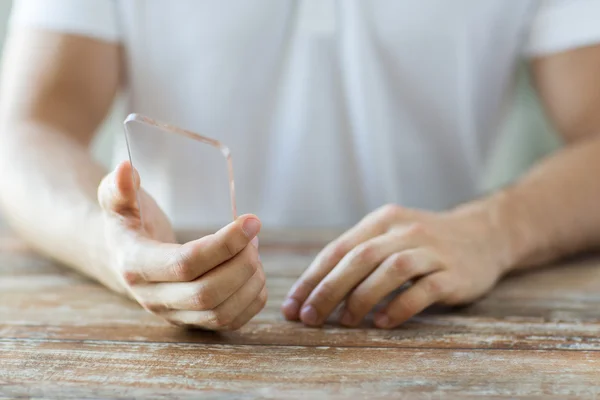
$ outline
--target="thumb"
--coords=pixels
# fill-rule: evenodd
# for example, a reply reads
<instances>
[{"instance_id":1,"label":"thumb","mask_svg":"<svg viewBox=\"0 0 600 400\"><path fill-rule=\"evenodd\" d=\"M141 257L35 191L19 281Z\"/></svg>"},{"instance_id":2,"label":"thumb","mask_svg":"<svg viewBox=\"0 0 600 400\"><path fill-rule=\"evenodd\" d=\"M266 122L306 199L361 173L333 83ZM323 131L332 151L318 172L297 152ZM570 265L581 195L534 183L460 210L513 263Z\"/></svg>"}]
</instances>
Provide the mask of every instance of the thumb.
<instances>
[{"instance_id":1,"label":"thumb","mask_svg":"<svg viewBox=\"0 0 600 400\"><path fill-rule=\"evenodd\" d=\"M129 161L123 161L116 167L114 171L104 177L98 188L98 201L103 210L107 212L111 212L127 216L135 215L139 217L139 210L137 196L137 192L140 187L140 180L139 173L132 166Z\"/></svg>"}]
</instances>

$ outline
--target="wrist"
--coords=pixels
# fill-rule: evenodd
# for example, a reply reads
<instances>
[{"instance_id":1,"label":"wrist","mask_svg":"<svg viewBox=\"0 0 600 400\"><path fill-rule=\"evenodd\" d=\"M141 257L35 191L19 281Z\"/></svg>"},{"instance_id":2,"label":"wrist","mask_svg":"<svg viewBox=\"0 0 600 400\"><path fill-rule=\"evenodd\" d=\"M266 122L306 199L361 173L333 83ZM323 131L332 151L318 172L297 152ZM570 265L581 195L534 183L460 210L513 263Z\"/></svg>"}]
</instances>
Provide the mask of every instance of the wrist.
<instances>
[{"instance_id":1,"label":"wrist","mask_svg":"<svg viewBox=\"0 0 600 400\"><path fill-rule=\"evenodd\" d=\"M482 246L486 247L491 261L498 269L500 275L504 275L521 263L527 251L529 244L525 238L529 236L524 232L523 225L519 222L518 211L514 205L515 203L508 192L500 191L488 197L464 204L448 212L450 217L464 220L476 227L474 231Z\"/></svg>"}]
</instances>

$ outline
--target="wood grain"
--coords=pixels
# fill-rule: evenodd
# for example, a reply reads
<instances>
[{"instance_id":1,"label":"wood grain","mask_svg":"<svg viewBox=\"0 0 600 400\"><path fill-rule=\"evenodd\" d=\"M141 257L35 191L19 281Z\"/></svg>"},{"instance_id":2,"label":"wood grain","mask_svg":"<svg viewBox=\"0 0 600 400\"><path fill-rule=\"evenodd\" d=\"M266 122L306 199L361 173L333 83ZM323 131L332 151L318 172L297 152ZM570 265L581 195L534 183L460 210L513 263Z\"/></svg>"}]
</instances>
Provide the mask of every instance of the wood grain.
<instances>
[{"instance_id":1,"label":"wood grain","mask_svg":"<svg viewBox=\"0 0 600 400\"><path fill-rule=\"evenodd\" d=\"M288 394L303 395L328 393L348 398L362 398L373 395L388 396L395 393L457 394L486 396L491 394L507 396L555 394L562 397L600 394L600 359L595 351L516 351L430 350L371 348L205 345L162 343L128 343L40 341L25 340L1 342L3 370L0 380L28 386L30 395L45 388L46 382L52 382L65 388L93 388L99 396L124 387L133 394L138 390L159 390L168 385L170 395L191 395L202 390L234 396L238 394L278 397Z\"/></svg>"},{"instance_id":2,"label":"wood grain","mask_svg":"<svg viewBox=\"0 0 600 400\"><path fill-rule=\"evenodd\" d=\"M315 239L290 240L302 236L296 233L287 236L279 234L261 242L261 255L267 275L270 298L264 311L242 330L225 334L181 329L169 325L129 301L76 274L39 257L12 236L0 237L0 397L90 398L167 398L228 397L234 398L325 397L339 398L420 396L433 399L445 395L464 397L517 397L594 398L600 390L600 258L590 257L507 278L485 298L470 306L458 309L431 309L397 329L388 331L373 329L368 319L358 330L339 327L334 318L322 329L307 328L297 323L284 321L278 310L285 294L322 245ZM321 240L329 235L324 233L313 237Z\"/></svg>"}]
</instances>

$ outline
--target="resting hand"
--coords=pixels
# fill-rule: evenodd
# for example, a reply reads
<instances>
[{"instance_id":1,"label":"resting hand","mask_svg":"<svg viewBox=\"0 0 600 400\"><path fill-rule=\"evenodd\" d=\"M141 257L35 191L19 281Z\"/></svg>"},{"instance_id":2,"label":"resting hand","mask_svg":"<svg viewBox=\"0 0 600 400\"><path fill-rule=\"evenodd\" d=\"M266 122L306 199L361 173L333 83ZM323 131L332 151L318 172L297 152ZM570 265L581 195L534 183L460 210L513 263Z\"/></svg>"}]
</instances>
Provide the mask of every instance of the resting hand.
<instances>
[{"instance_id":1,"label":"resting hand","mask_svg":"<svg viewBox=\"0 0 600 400\"><path fill-rule=\"evenodd\" d=\"M381 310L374 315L375 326L382 328L393 328L435 303L455 305L472 301L490 290L502 274L503 266L500 255L493 246L490 234L491 229L485 218L426 212L407 209L394 205L387 205L367 216L353 228L331 243L322 251L291 289L282 307L283 313L288 320L300 320L307 325L316 326L322 325L338 305L345 301L341 316L341 323L348 326L358 325L365 316L388 295L407 283L412 284L394 298Z\"/></svg>"}]
</instances>

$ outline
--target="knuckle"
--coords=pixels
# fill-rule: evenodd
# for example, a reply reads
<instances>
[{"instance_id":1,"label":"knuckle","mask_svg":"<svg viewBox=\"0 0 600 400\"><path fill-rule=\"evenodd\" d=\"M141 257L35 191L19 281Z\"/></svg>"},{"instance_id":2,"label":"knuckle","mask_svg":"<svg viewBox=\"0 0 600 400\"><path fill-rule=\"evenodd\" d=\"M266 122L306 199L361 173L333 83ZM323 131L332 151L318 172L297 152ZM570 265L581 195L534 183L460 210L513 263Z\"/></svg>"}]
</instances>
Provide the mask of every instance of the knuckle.
<instances>
[{"instance_id":1,"label":"knuckle","mask_svg":"<svg viewBox=\"0 0 600 400\"><path fill-rule=\"evenodd\" d=\"M194 279L195 277L193 274L192 262L187 253L183 251L179 251L174 255L173 269L173 273L176 279L180 281L189 281Z\"/></svg>"},{"instance_id":2,"label":"knuckle","mask_svg":"<svg viewBox=\"0 0 600 400\"><path fill-rule=\"evenodd\" d=\"M211 326L217 329L223 329L229 326L233 322L233 318L229 315L225 313L217 311L214 311L209 314L208 321Z\"/></svg>"},{"instance_id":3,"label":"knuckle","mask_svg":"<svg viewBox=\"0 0 600 400\"><path fill-rule=\"evenodd\" d=\"M377 250L374 245L366 244L360 244L353 252L353 258L357 263L362 264L370 264L375 262L377 255Z\"/></svg>"},{"instance_id":4,"label":"knuckle","mask_svg":"<svg viewBox=\"0 0 600 400\"><path fill-rule=\"evenodd\" d=\"M349 249L347 245L343 242L334 242L326 246L318 256L317 259L326 264L336 264L348 253Z\"/></svg>"},{"instance_id":5,"label":"knuckle","mask_svg":"<svg viewBox=\"0 0 600 400\"><path fill-rule=\"evenodd\" d=\"M200 242L199 242L192 246L194 251L198 252L200 251L206 254L207 258L211 259L220 257L220 251L222 246L218 239L218 237L214 234L209 234L201 238Z\"/></svg>"},{"instance_id":6,"label":"knuckle","mask_svg":"<svg viewBox=\"0 0 600 400\"><path fill-rule=\"evenodd\" d=\"M250 261L246 263L245 262L243 267L245 273L248 277L249 278L255 275L256 271L258 270L258 266L256 262L254 261Z\"/></svg>"},{"instance_id":7,"label":"knuckle","mask_svg":"<svg viewBox=\"0 0 600 400\"><path fill-rule=\"evenodd\" d=\"M389 266L389 271L393 276L402 275L410 275L414 269L414 263L411 257L404 253L397 253L391 256Z\"/></svg>"},{"instance_id":8,"label":"knuckle","mask_svg":"<svg viewBox=\"0 0 600 400\"><path fill-rule=\"evenodd\" d=\"M255 315L259 313L267 304L267 294L266 290L263 290L258 296L256 299L256 307Z\"/></svg>"},{"instance_id":9,"label":"knuckle","mask_svg":"<svg viewBox=\"0 0 600 400\"><path fill-rule=\"evenodd\" d=\"M349 247L346 243L346 242L341 241L332 245L329 251L328 250L329 257L332 261L337 262L343 258L348 252L349 251Z\"/></svg>"},{"instance_id":10,"label":"knuckle","mask_svg":"<svg viewBox=\"0 0 600 400\"><path fill-rule=\"evenodd\" d=\"M266 284L261 291L258 297L259 302L261 306L261 310L265 306L268 298L268 290L266 286Z\"/></svg>"},{"instance_id":11,"label":"knuckle","mask_svg":"<svg viewBox=\"0 0 600 400\"><path fill-rule=\"evenodd\" d=\"M406 231L406 235L416 237L422 237L428 234L428 229L426 225L422 222L418 221L414 222L409 225Z\"/></svg>"},{"instance_id":12,"label":"knuckle","mask_svg":"<svg viewBox=\"0 0 600 400\"><path fill-rule=\"evenodd\" d=\"M382 218L387 219L393 219L399 216L403 210L401 206L394 204L389 203L381 207L377 210L377 214Z\"/></svg>"},{"instance_id":13,"label":"knuckle","mask_svg":"<svg viewBox=\"0 0 600 400\"><path fill-rule=\"evenodd\" d=\"M268 297L268 294L266 290L259 295L259 301L260 309L262 310L266 305Z\"/></svg>"},{"instance_id":14,"label":"knuckle","mask_svg":"<svg viewBox=\"0 0 600 400\"><path fill-rule=\"evenodd\" d=\"M235 256L237 252L236 251L235 246L229 238L224 238L221 243L220 246L222 252L227 259L229 259Z\"/></svg>"},{"instance_id":15,"label":"knuckle","mask_svg":"<svg viewBox=\"0 0 600 400\"><path fill-rule=\"evenodd\" d=\"M209 310L213 309L216 305L215 304L215 297L213 291L207 287L201 286L197 288L192 298L192 304L195 310L201 311L205 310Z\"/></svg>"}]
</instances>

